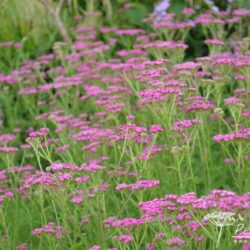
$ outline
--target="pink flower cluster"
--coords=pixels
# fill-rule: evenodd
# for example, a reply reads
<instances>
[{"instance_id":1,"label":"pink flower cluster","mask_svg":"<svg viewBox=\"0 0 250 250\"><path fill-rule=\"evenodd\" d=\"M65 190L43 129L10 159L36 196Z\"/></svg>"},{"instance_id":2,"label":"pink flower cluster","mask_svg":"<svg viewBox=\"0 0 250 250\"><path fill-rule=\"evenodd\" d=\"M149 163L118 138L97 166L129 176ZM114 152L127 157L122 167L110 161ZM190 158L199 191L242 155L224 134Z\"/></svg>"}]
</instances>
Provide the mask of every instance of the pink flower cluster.
<instances>
[{"instance_id":1,"label":"pink flower cluster","mask_svg":"<svg viewBox=\"0 0 250 250\"><path fill-rule=\"evenodd\" d=\"M152 188L160 184L160 181L158 180L140 180L139 182L134 184L130 184L122 183L116 186L116 190L125 190L123 189L132 190L139 190L143 189L143 190Z\"/></svg>"},{"instance_id":2,"label":"pink flower cluster","mask_svg":"<svg viewBox=\"0 0 250 250\"><path fill-rule=\"evenodd\" d=\"M32 132L30 132L28 137L27 140L28 141L33 141L37 139L38 138L42 138L46 136L49 132L49 129L47 128L42 128L38 131Z\"/></svg>"},{"instance_id":3,"label":"pink flower cluster","mask_svg":"<svg viewBox=\"0 0 250 250\"><path fill-rule=\"evenodd\" d=\"M133 236L127 235L120 235L118 236L114 236L114 239L119 241L125 244L127 244L134 240Z\"/></svg>"},{"instance_id":4,"label":"pink flower cluster","mask_svg":"<svg viewBox=\"0 0 250 250\"><path fill-rule=\"evenodd\" d=\"M219 142L225 141L224 142L228 141L249 140L250 138L250 128L241 128L239 131L233 132L226 134L221 134L213 136L213 140Z\"/></svg>"},{"instance_id":5,"label":"pink flower cluster","mask_svg":"<svg viewBox=\"0 0 250 250\"><path fill-rule=\"evenodd\" d=\"M51 222L48 223L48 224L40 228L37 228L32 231L32 234L35 235L40 235L44 233L50 234L55 236L57 238L61 238L66 232L64 228L60 226L56 226L55 223Z\"/></svg>"},{"instance_id":6,"label":"pink flower cluster","mask_svg":"<svg viewBox=\"0 0 250 250\"><path fill-rule=\"evenodd\" d=\"M185 120L177 122L174 123L172 127L172 130L175 131L182 132L187 128L194 126L192 125L200 124L201 122L201 121L197 119L193 119L191 120Z\"/></svg>"}]
</instances>

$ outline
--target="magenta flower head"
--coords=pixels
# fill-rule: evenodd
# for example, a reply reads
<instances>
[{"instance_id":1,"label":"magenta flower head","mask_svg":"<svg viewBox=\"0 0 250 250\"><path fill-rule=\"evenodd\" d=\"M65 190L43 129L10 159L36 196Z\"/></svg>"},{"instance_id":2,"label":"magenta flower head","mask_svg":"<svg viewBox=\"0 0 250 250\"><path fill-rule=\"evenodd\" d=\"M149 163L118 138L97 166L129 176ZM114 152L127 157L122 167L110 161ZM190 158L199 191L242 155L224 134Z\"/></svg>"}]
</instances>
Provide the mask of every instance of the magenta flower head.
<instances>
[{"instance_id":1,"label":"magenta flower head","mask_svg":"<svg viewBox=\"0 0 250 250\"><path fill-rule=\"evenodd\" d=\"M132 120L136 117L132 115L128 115L127 118L128 120Z\"/></svg>"},{"instance_id":2,"label":"magenta flower head","mask_svg":"<svg viewBox=\"0 0 250 250\"><path fill-rule=\"evenodd\" d=\"M201 122L201 121L197 119L192 119L194 120L185 120L177 122L174 123L172 127L172 130L175 131L182 132L186 129L194 125L202 123Z\"/></svg>"},{"instance_id":3,"label":"magenta flower head","mask_svg":"<svg viewBox=\"0 0 250 250\"><path fill-rule=\"evenodd\" d=\"M242 17L246 16L250 16L250 10L248 9L237 9L233 11L233 15Z\"/></svg>"},{"instance_id":4,"label":"magenta flower head","mask_svg":"<svg viewBox=\"0 0 250 250\"><path fill-rule=\"evenodd\" d=\"M234 241L240 241L238 242L245 241L249 241L250 243L250 231L243 231L238 234L234 236L233 237Z\"/></svg>"},{"instance_id":5,"label":"magenta flower head","mask_svg":"<svg viewBox=\"0 0 250 250\"><path fill-rule=\"evenodd\" d=\"M219 142L236 141L242 141L249 140L250 138L250 128L242 128L237 131L232 132L227 134L223 134L215 135L213 138L213 140Z\"/></svg>"},{"instance_id":6,"label":"magenta flower head","mask_svg":"<svg viewBox=\"0 0 250 250\"><path fill-rule=\"evenodd\" d=\"M71 199L71 202L74 203L79 204L83 202L85 200L81 197L75 197Z\"/></svg>"},{"instance_id":7,"label":"magenta flower head","mask_svg":"<svg viewBox=\"0 0 250 250\"><path fill-rule=\"evenodd\" d=\"M175 65L173 68L175 70L199 70L197 69L201 68L202 64L200 63L190 62L186 62L184 63Z\"/></svg>"},{"instance_id":8,"label":"magenta flower head","mask_svg":"<svg viewBox=\"0 0 250 250\"><path fill-rule=\"evenodd\" d=\"M186 242L184 240L178 237L174 237L170 239L169 242L170 245L176 245L181 246Z\"/></svg>"},{"instance_id":9,"label":"magenta flower head","mask_svg":"<svg viewBox=\"0 0 250 250\"><path fill-rule=\"evenodd\" d=\"M154 243L147 243L146 246L146 250L152 250L156 249L156 244Z\"/></svg>"},{"instance_id":10,"label":"magenta flower head","mask_svg":"<svg viewBox=\"0 0 250 250\"><path fill-rule=\"evenodd\" d=\"M42 128L38 131L30 132L28 138L26 139L28 142L31 141L35 141L42 138L46 137L49 132L49 129L47 128Z\"/></svg>"},{"instance_id":11,"label":"magenta flower head","mask_svg":"<svg viewBox=\"0 0 250 250\"><path fill-rule=\"evenodd\" d=\"M128 189L129 190L136 190L149 189L154 187L160 184L160 180L141 180L139 181L137 182L139 183L132 184L128 184L122 183L116 186L116 190Z\"/></svg>"},{"instance_id":12,"label":"magenta flower head","mask_svg":"<svg viewBox=\"0 0 250 250\"><path fill-rule=\"evenodd\" d=\"M246 243L248 244L244 244L243 243L242 250L250 250L250 243Z\"/></svg>"},{"instance_id":13,"label":"magenta flower head","mask_svg":"<svg viewBox=\"0 0 250 250\"><path fill-rule=\"evenodd\" d=\"M26 243L22 243L16 247L16 250L23 250L28 248L28 244Z\"/></svg>"},{"instance_id":14,"label":"magenta flower head","mask_svg":"<svg viewBox=\"0 0 250 250\"><path fill-rule=\"evenodd\" d=\"M224 104L229 106L240 107L242 108L246 105L244 105L242 100L239 98L233 96L225 99L224 100Z\"/></svg>"},{"instance_id":15,"label":"magenta flower head","mask_svg":"<svg viewBox=\"0 0 250 250\"><path fill-rule=\"evenodd\" d=\"M62 226L56 226L54 222L49 222L48 224L40 228L37 228L32 231L33 236L34 235L47 234L53 235L57 238L61 238L62 237L65 232L66 234L66 229L61 227Z\"/></svg>"},{"instance_id":16,"label":"magenta flower head","mask_svg":"<svg viewBox=\"0 0 250 250\"><path fill-rule=\"evenodd\" d=\"M121 235L119 236L115 236L114 239L116 239L116 240L121 242L125 244L127 244L134 240L133 236L127 235Z\"/></svg>"},{"instance_id":17,"label":"magenta flower head","mask_svg":"<svg viewBox=\"0 0 250 250\"><path fill-rule=\"evenodd\" d=\"M101 247L99 245L95 245L90 248L88 249L91 250L101 250Z\"/></svg>"},{"instance_id":18,"label":"magenta flower head","mask_svg":"<svg viewBox=\"0 0 250 250\"><path fill-rule=\"evenodd\" d=\"M0 146L0 152L9 153L13 153L18 151L19 149L16 147L12 147L2 146L4 147Z\"/></svg>"},{"instance_id":19,"label":"magenta flower head","mask_svg":"<svg viewBox=\"0 0 250 250\"><path fill-rule=\"evenodd\" d=\"M16 139L16 136L12 134L0 134L0 144L10 142Z\"/></svg>"},{"instance_id":20,"label":"magenta flower head","mask_svg":"<svg viewBox=\"0 0 250 250\"><path fill-rule=\"evenodd\" d=\"M205 42L205 44L218 45L223 46L225 43L223 41L216 39L209 39L205 40L204 44Z\"/></svg>"},{"instance_id":21,"label":"magenta flower head","mask_svg":"<svg viewBox=\"0 0 250 250\"><path fill-rule=\"evenodd\" d=\"M164 131L163 130L163 129L160 125L154 124L150 127L150 131L149 129L150 133L156 133Z\"/></svg>"}]
</instances>

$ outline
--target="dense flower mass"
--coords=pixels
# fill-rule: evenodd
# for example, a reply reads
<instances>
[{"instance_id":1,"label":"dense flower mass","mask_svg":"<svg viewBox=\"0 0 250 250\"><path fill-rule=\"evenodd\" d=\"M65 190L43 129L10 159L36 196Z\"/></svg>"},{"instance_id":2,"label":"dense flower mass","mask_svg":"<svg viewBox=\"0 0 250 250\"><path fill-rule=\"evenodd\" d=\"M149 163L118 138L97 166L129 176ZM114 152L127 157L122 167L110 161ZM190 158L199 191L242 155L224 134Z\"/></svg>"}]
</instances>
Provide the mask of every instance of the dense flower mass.
<instances>
[{"instance_id":1,"label":"dense flower mass","mask_svg":"<svg viewBox=\"0 0 250 250\"><path fill-rule=\"evenodd\" d=\"M51 19L55 19L63 41L54 43L49 53L25 61L30 38L23 38L21 42L0 42L0 55L5 54L0 64L0 249L31 249L116 250L121 249L172 250L192 249L196 250L233 249L249 249L250 197L250 150L249 146L250 138L250 55L249 22L250 10L237 7L238 1L225 1L218 8L217 1L180 1L159 1L151 14L147 13L150 8L141 1L107 1L99 4L85 0L78 11L78 1L44 1ZM76 12L85 14L74 16L71 29L65 28L59 16ZM53 33L57 40L61 38L57 33Z\"/></svg>"},{"instance_id":2,"label":"dense flower mass","mask_svg":"<svg viewBox=\"0 0 250 250\"><path fill-rule=\"evenodd\" d=\"M242 128L238 131L229 133L230 134L220 134L213 137L213 140L220 142L221 141L225 141L242 140L246 140L250 139L250 128Z\"/></svg>"}]
</instances>

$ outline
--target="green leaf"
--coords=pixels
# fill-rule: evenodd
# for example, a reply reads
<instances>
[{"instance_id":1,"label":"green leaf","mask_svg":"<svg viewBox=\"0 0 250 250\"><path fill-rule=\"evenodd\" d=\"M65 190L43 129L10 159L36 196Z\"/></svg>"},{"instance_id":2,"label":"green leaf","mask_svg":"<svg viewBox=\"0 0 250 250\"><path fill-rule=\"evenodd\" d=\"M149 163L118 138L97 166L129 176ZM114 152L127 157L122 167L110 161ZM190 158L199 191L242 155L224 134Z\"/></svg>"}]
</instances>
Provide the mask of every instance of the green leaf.
<instances>
[{"instance_id":1,"label":"green leaf","mask_svg":"<svg viewBox=\"0 0 250 250\"><path fill-rule=\"evenodd\" d=\"M136 25L140 25L143 19L147 16L148 12L148 9L143 4L135 3L132 8L125 11L124 10L125 19L131 24Z\"/></svg>"},{"instance_id":2,"label":"green leaf","mask_svg":"<svg viewBox=\"0 0 250 250\"><path fill-rule=\"evenodd\" d=\"M180 13L185 6L186 4L184 0L174 0L170 1L171 4L169 10L171 12L178 13L176 14Z\"/></svg>"}]
</instances>

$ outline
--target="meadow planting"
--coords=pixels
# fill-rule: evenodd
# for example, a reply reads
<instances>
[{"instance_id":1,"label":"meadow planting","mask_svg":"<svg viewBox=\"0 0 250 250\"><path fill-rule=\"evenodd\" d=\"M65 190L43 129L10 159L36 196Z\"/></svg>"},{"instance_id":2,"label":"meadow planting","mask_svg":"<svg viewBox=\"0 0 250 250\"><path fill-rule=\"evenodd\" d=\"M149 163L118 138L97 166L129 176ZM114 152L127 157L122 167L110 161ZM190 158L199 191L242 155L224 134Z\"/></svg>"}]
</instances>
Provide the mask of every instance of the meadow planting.
<instances>
[{"instance_id":1,"label":"meadow planting","mask_svg":"<svg viewBox=\"0 0 250 250\"><path fill-rule=\"evenodd\" d=\"M0 42L0 49L10 61L19 58L17 65L0 72L0 250L26 249L35 250L162 250L211 250L250 249L250 25L250 9L232 8L225 11L210 9L203 11L187 4L178 15L166 10L168 6L158 5L155 11L142 20L140 25L127 25L116 26L98 22L101 16L95 13L87 13L92 23L86 24L86 16L76 15L74 26L64 31L67 39L55 42L50 52L31 59L23 59L23 42ZM202 34L201 43L206 52L197 55L195 45L188 43L198 30ZM133 8L133 3L127 3L115 11L120 15Z\"/></svg>"}]
</instances>

